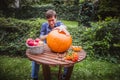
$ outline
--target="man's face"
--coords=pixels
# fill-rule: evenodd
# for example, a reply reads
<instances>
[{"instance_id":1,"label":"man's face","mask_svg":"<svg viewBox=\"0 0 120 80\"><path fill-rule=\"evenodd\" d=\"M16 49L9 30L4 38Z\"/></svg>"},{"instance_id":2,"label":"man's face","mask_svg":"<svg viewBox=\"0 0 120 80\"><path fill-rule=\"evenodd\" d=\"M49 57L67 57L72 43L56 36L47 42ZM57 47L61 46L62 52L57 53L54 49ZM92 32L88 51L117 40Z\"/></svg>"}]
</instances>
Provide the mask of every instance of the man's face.
<instances>
[{"instance_id":1,"label":"man's face","mask_svg":"<svg viewBox=\"0 0 120 80\"><path fill-rule=\"evenodd\" d=\"M56 17L54 16L48 19L47 20L51 28L54 28L56 21Z\"/></svg>"}]
</instances>

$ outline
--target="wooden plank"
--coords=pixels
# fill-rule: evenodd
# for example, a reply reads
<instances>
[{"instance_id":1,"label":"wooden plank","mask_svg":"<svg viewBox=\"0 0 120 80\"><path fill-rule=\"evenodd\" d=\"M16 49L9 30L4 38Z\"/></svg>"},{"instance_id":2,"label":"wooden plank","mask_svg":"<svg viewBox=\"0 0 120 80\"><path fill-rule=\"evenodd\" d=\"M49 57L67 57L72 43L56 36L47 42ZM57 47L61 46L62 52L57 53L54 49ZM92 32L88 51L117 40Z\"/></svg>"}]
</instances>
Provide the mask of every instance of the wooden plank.
<instances>
[{"instance_id":1,"label":"wooden plank","mask_svg":"<svg viewBox=\"0 0 120 80\"><path fill-rule=\"evenodd\" d=\"M56 55L58 54L49 54L45 53L47 54L41 55L43 57L52 59L60 61L65 62L69 64L73 64L74 62L73 61L65 60L63 56L63 58L60 58Z\"/></svg>"},{"instance_id":2,"label":"wooden plank","mask_svg":"<svg viewBox=\"0 0 120 80\"><path fill-rule=\"evenodd\" d=\"M50 67L48 65L42 64L42 68L43 72L44 80L51 80L51 74Z\"/></svg>"},{"instance_id":3,"label":"wooden plank","mask_svg":"<svg viewBox=\"0 0 120 80\"><path fill-rule=\"evenodd\" d=\"M29 59L30 58L35 61L40 63L54 65L52 64L61 65L66 65L69 64L64 61L58 60L52 58L48 58L40 56L39 57L35 55L29 55Z\"/></svg>"},{"instance_id":4,"label":"wooden plank","mask_svg":"<svg viewBox=\"0 0 120 80\"><path fill-rule=\"evenodd\" d=\"M29 59L35 61L39 63L44 64L56 65L58 63L51 63L48 61L43 60L38 58L35 56L33 56L29 55L29 57L28 55Z\"/></svg>"},{"instance_id":5,"label":"wooden plank","mask_svg":"<svg viewBox=\"0 0 120 80\"><path fill-rule=\"evenodd\" d=\"M29 54L29 52L27 55L31 56L31 57L35 57L35 60L40 63L39 63L50 64L50 65L57 64L57 65L66 65L67 63L68 65L74 64L75 62L69 60L65 60L63 58L58 58L58 57L56 53L48 52L47 53L43 53L43 54ZM79 59L78 62L81 61L85 57L86 54L84 54L85 52L83 50L77 54L79 54ZM34 58L32 60L34 60ZM37 57L38 59L36 59ZM42 59L42 60L41 59ZM38 60L38 61L37 60ZM77 62L76 63L77 63Z\"/></svg>"}]
</instances>

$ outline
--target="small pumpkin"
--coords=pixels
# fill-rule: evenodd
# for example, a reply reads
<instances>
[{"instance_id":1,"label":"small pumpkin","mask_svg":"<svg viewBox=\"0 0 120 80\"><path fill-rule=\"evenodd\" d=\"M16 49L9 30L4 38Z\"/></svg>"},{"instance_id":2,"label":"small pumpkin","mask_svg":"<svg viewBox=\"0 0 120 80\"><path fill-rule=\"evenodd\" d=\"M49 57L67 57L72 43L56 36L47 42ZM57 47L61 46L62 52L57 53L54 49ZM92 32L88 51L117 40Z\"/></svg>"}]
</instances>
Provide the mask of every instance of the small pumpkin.
<instances>
[{"instance_id":1,"label":"small pumpkin","mask_svg":"<svg viewBox=\"0 0 120 80\"><path fill-rule=\"evenodd\" d=\"M66 52L64 51L68 50L72 43L72 39L71 35L65 35L67 34L63 31L60 31L56 29L57 30L53 30L48 34L47 38L47 42L48 46L52 51L61 53L62 52Z\"/></svg>"},{"instance_id":2,"label":"small pumpkin","mask_svg":"<svg viewBox=\"0 0 120 80\"><path fill-rule=\"evenodd\" d=\"M82 50L82 46L72 46L72 50L76 52L78 52Z\"/></svg>"}]
</instances>

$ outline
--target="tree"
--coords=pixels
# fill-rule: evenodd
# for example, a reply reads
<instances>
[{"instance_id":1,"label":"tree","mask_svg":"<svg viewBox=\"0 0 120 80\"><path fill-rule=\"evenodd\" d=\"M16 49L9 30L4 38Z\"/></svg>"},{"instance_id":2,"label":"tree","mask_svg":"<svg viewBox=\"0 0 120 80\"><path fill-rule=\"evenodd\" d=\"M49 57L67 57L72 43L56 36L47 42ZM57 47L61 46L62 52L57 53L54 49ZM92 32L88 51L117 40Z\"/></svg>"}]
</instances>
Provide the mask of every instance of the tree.
<instances>
[{"instance_id":1,"label":"tree","mask_svg":"<svg viewBox=\"0 0 120 80\"><path fill-rule=\"evenodd\" d=\"M78 27L81 23L82 24L86 27L91 27L89 21L92 21L93 20L94 12L94 8L93 3L89 0L87 1L85 1L81 6L81 8L79 12L79 20L78 18L79 22L78 20Z\"/></svg>"},{"instance_id":2,"label":"tree","mask_svg":"<svg viewBox=\"0 0 120 80\"><path fill-rule=\"evenodd\" d=\"M14 0L0 0L0 10L7 10L11 5L12 4L16 1Z\"/></svg>"}]
</instances>

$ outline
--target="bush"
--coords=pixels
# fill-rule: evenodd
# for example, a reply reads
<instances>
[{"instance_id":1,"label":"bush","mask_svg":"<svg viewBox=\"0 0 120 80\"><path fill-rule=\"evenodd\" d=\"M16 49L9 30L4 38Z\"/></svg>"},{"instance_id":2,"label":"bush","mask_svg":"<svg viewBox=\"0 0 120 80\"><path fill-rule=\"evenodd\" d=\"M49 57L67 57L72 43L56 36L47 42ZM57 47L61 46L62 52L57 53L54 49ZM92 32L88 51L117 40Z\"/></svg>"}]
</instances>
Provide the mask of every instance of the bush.
<instances>
[{"instance_id":1,"label":"bush","mask_svg":"<svg viewBox=\"0 0 120 80\"><path fill-rule=\"evenodd\" d=\"M91 23L92 28L87 28L83 26L82 25L77 28L71 28L69 29L72 35L73 41L73 45L80 45L84 48L83 49L88 53L86 54L92 57L94 56L95 57L98 59L103 59L107 60L111 62L119 62L120 56L120 24L118 19L113 19L109 17L108 19L107 17L105 21L101 21L93 23Z\"/></svg>"},{"instance_id":2,"label":"bush","mask_svg":"<svg viewBox=\"0 0 120 80\"><path fill-rule=\"evenodd\" d=\"M120 58L120 24L118 20L119 19L114 19L106 18L106 19L103 23L102 25L101 23L102 28L97 31L96 30L95 41L96 41L93 46L94 46L95 52L96 54L105 55L119 56Z\"/></svg>"},{"instance_id":3,"label":"bush","mask_svg":"<svg viewBox=\"0 0 120 80\"><path fill-rule=\"evenodd\" d=\"M120 0L112 1L114 0L99 0L99 7L97 15L99 15L103 18L101 19L105 19L105 18L110 16L114 17L118 16L116 17L120 17L120 13L119 15L120 12L119 7L120 9L119 2L120 4Z\"/></svg>"},{"instance_id":4,"label":"bush","mask_svg":"<svg viewBox=\"0 0 120 80\"><path fill-rule=\"evenodd\" d=\"M45 15L44 15L47 10L50 9L56 10L57 14L59 18L60 19L71 20L75 20L73 21L77 20L78 16L79 12L78 14L80 7L81 6L69 6L61 5L57 6L49 5L42 5L40 6L24 6L21 8L16 8L18 9L13 8L9 8L8 11L4 12L4 15L2 15L2 10L0 13L1 13L0 16L11 17L19 19L23 19L36 18L45 18Z\"/></svg>"},{"instance_id":5,"label":"bush","mask_svg":"<svg viewBox=\"0 0 120 80\"><path fill-rule=\"evenodd\" d=\"M82 46L84 50L89 54L87 55L94 55L93 43L96 41L94 41L94 37L96 33L96 32L99 28L100 27L92 26L91 28L87 28L81 25L82 26L80 26L76 28L71 28L69 29L73 39L73 45L75 45Z\"/></svg>"},{"instance_id":6,"label":"bush","mask_svg":"<svg viewBox=\"0 0 120 80\"><path fill-rule=\"evenodd\" d=\"M39 37L39 32L41 23L40 23L39 19L33 20L35 19L31 20L33 19L29 20L21 20L10 18L5 18L7 19L3 18L0 18L0 29L1 27L0 32L0 37L1 35L0 42L0 53L3 54L1 53L5 54L6 53L14 55L14 54L18 54L22 55L20 54L24 55L26 47L25 44L26 39L30 37L34 38Z\"/></svg>"}]
</instances>

